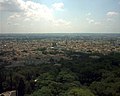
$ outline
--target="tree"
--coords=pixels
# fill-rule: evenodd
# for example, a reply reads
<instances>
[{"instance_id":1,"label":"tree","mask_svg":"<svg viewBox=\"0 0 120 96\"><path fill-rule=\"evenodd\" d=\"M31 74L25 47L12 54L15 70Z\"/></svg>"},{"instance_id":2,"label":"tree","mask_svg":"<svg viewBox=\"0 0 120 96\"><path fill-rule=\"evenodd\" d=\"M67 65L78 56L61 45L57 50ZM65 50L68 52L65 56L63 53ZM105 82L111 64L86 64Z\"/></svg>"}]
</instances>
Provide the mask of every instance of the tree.
<instances>
[{"instance_id":1,"label":"tree","mask_svg":"<svg viewBox=\"0 0 120 96\"><path fill-rule=\"evenodd\" d=\"M50 88L46 87L42 87L42 88L36 91L32 94L29 96L54 96L52 93Z\"/></svg>"},{"instance_id":2,"label":"tree","mask_svg":"<svg viewBox=\"0 0 120 96\"><path fill-rule=\"evenodd\" d=\"M60 72L59 73L56 79L56 80L62 83L67 83L65 82L69 83L75 81L77 78L77 76L72 72L68 70L63 70Z\"/></svg>"},{"instance_id":3,"label":"tree","mask_svg":"<svg viewBox=\"0 0 120 96\"><path fill-rule=\"evenodd\" d=\"M0 92L1 94L4 90L3 85L3 83L5 80L4 67L1 67L0 65Z\"/></svg>"},{"instance_id":4,"label":"tree","mask_svg":"<svg viewBox=\"0 0 120 96\"><path fill-rule=\"evenodd\" d=\"M0 81L0 93L4 92L3 91L2 81L1 83Z\"/></svg>"},{"instance_id":5,"label":"tree","mask_svg":"<svg viewBox=\"0 0 120 96\"><path fill-rule=\"evenodd\" d=\"M17 96L24 96L25 92L25 85L23 79L21 77L18 87L17 92Z\"/></svg>"},{"instance_id":6,"label":"tree","mask_svg":"<svg viewBox=\"0 0 120 96\"><path fill-rule=\"evenodd\" d=\"M66 96L95 96L91 91L87 89L77 88L73 88L69 90L65 95Z\"/></svg>"}]
</instances>

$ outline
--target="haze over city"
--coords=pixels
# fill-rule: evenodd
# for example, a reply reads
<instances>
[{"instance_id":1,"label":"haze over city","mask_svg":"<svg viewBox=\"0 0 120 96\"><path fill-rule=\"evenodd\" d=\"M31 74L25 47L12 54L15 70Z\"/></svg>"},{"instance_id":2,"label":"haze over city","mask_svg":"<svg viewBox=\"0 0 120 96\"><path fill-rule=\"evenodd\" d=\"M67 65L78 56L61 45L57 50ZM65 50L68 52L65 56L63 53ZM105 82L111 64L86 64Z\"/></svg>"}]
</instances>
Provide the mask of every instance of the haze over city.
<instances>
[{"instance_id":1,"label":"haze over city","mask_svg":"<svg viewBox=\"0 0 120 96\"><path fill-rule=\"evenodd\" d=\"M0 33L75 33L87 33L91 32L96 33L101 33L105 32L106 33L120 33L120 27L119 29L120 21L120 0L0 0Z\"/></svg>"}]
</instances>

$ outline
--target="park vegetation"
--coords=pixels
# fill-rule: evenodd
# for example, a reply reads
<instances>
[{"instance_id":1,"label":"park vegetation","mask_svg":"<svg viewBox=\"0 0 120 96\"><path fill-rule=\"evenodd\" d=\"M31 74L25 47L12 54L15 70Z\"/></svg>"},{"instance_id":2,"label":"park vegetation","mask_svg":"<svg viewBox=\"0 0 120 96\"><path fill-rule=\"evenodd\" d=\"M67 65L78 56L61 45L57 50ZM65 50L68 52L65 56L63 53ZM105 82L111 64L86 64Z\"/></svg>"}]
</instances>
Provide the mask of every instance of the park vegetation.
<instances>
[{"instance_id":1,"label":"park vegetation","mask_svg":"<svg viewBox=\"0 0 120 96\"><path fill-rule=\"evenodd\" d=\"M52 58L51 63L47 64L35 64L22 66L12 67L9 68L2 65L0 67L0 93L1 93L6 91L15 90L22 96L120 96L120 53L117 53L113 52L105 55L97 53L92 54L71 51L67 51L65 54L71 58L70 60L67 60L63 58L56 64L55 64L53 59ZM42 51L46 50L44 48L42 49L37 49L39 50L44 50Z\"/></svg>"}]
</instances>

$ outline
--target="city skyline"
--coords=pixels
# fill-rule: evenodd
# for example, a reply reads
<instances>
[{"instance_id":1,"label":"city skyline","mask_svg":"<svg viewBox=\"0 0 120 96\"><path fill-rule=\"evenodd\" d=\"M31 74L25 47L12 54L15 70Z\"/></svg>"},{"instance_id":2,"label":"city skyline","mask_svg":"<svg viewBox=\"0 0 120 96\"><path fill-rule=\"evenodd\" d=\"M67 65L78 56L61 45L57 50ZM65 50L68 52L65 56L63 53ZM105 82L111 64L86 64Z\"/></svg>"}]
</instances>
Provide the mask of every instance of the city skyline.
<instances>
[{"instance_id":1,"label":"city skyline","mask_svg":"<svg viewBox=\"0 0 120 96\"><path fill-rule=\"evenodd\" d=\"M87 0L61 0L1 0L0 3L0 24L1 28L0 29L0 33L91 33L89 32L96 33L120 33L120 27L119 29L120 21L120 0L91 0L93 1Z\"/></svg>"}]
</instances>

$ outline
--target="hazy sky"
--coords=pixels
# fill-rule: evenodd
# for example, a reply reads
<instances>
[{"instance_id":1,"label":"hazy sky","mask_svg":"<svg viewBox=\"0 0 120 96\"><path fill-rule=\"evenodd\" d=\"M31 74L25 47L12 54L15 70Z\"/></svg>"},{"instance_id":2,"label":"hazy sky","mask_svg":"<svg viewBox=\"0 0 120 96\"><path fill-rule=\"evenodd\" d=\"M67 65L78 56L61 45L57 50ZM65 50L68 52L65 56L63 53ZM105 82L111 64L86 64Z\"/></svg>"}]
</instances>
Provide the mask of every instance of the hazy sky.
<instances>
[{"instance_id":1,"label":"hazy sky","mask_svg":"<svg viewBox=\"0 0 120 96\"><path fill-rule=\"evenodd\" d=\"M28 32L41 33L60 32L58 33L66 32L70 33L71 32L81 32L79 33L88 32L94 32L98 33L105 32L116 32L120 33L120 0L0 0L0 33L17 33L22 32L26 33Z\"/></svg>"}]
</instances>

